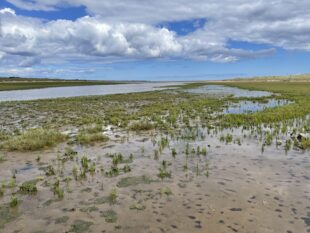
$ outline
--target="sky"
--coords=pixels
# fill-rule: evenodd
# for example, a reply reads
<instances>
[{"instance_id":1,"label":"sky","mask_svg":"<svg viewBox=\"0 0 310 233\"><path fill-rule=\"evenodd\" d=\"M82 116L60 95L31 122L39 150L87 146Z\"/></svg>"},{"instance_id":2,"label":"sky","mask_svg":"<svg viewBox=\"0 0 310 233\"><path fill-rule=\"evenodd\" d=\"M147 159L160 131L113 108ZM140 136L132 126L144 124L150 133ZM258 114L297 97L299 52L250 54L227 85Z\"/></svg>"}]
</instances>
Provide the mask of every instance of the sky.
<instances>
[{"instance_id":1,"label":"sky","mask_svg":"<svg viewBox=\"0 0 310 233\"><path fill-rule=\"evenodd\" d=\"M70 79L127 80L209 80L272 75L285 75L310 73L310 0L220 0L117 0L0 0L0 76L65 78Z\"/></svg>"}]
</instances>

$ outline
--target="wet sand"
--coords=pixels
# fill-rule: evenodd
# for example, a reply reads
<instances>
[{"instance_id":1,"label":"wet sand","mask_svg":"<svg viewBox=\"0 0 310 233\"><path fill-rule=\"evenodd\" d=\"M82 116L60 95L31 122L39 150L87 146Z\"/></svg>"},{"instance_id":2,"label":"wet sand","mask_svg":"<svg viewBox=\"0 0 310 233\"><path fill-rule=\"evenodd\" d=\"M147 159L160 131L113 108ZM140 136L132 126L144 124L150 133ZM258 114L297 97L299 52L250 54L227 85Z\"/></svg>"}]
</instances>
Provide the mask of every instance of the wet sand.
<instances>
[{"instance_id":1,"label":"wet sand","mask_svg":"<svg viewBox=\"0 0 310 233\"><path fill-rule=\"evenodd\" d=\"M88 147L72 146L78 153L77 158L87 155L96 165L96 172L92 175L88 173L85 180L73 180L72 169L79 159L70 160L63 163L57 159L63 155L66 145L47 151L26 153L4 152L5 161L0 163L0 182L7 181L12 177L12 171L17 170L16 178L17 186L13 190L6 188L4 196L0 198L0 212L8 214L12 217L0 221L0 232L135 232L206 232L210 233L227 232L255 232L264 233L278 232L295 233L310 232L310 153L291 149L286 155L283 147L276 148L274 144L265 148L263 155L259 141L253 137L242 138L242 146L235 143L226 144L219 141L219 135L205 133L207 138L194 141L169 140L169 146L159 156L158 160L154 159L154 150L158 149L158 142L161 136L154 131L152 137L149 133L138 135L122 133L127 139L116 138L107 143ZM105 173L111 165L111 160L106 153L122 153L126 160L132 152L134 159L129 164L131 171L114 177L107 177ZM11 197L10 193L18 191L18 187L22 182L39 178L38 191L35 195L16 194L20 202L17 207L4 209ZM183 169L186 159L185 151L188 142L190 149L207 146L207 156L189 153L187 161L187 170ZM58 199L50 189L57 176L60 180L60 186L65 189L64 199ZM158 179L158 170L163 160L168 162L167 170L171 171L171 178ZM112 204L107 201L107 197L114 188L118 191L116 203ZM46 176L43 168L52 165L56 171L56 176ZM118 182L130 176L135 183L122 185ZM175 148L177 153L174 159L171 154L171 148ZM35 160L38 156L42 157L39 163ZM64 180L68 177L72 178L71 182ZM146 176L148 180L143 180L140 176ZM237 130L233 135L239 134ZM118 166L124 167L123 163Z\"/></svg>"}]
</instances>

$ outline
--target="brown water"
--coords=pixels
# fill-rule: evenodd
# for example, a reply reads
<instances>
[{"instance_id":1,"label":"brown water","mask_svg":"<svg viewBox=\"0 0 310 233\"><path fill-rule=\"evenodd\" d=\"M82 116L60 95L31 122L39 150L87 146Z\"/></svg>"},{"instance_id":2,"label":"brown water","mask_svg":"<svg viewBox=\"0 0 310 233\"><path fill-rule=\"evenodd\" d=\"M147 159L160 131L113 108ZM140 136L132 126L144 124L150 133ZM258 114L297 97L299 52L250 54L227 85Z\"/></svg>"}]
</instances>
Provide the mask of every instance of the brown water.
<instances>
[{"instance_id":1,"label":"brown water","mask_svg":"<svg viewBox=\"0 0 310 233\"><path fill-rule=\"evenodd\" d=\"M16 195L21 201L17 208L9 208L8 212L13 217L9 220L0 220L0 232L135 232L215 232L295 232L302 233L310 230L310 159L309 152L291 150L286 155L282 147L277 148L273 145L265 148L265 152L261 154L261 144L253 137L242 138L240 146L234 143L226 144L218 140L219 136L212 133L204 139L188 142L190 149L207 146L208 156L189 154L187 161L188 170L183 169L186 159L185 151L187 142L180 140L171 140L169 144L170 148L176 148L177 154L174 159L168 147L164 149L158 160L154 160L154 150L158 149L158 141L162 137L155 132L139 135L121 133L124 139L117 137L109 143L90 147L74 147L79 153L78 158L86 154L96 165L96 171L94 175L87 174L87 179L79 181L72 180L67 184L63 181L65 177L73 177L71 173L73 165L77 163L75 158L64 163L57 160L57 156L62 155L64 146L48 151L31 153L5 153L6 161L0 163L0 181L8 181L12 176L12 170L17 169L16 184L39 177L43 178L38 184L38 193L34 195ZM112 178L106 176L100 169L108 170L112 160L105 155L113 152L122 153L126 159L132 153L134 157L133 162L129 164L132 171ZM38 168L53 165L65 191L65 197L60 201L51 190L51 185L56 180L56 176L45 176L45 172ZM140 177L144 174L154 182L146 184L142 183L126 187L117 187L118 182L124 177ZM172 172L172 177L161 181L157 176L160 165L163 160L171 163L166 169ZM115 204L107 203L106 196L116 187L118 198ZM4 195L0 200L1 207L10 201L10 193L15 191L7 188ZM108 210L113 210L117 217L117 221L110 223L106 218ZM232 135L241 135L237 129ZM37 156L41 156L41 162L36 162ZM131 208L135 207L141 210Z\"/></svg>"}]
</instances>

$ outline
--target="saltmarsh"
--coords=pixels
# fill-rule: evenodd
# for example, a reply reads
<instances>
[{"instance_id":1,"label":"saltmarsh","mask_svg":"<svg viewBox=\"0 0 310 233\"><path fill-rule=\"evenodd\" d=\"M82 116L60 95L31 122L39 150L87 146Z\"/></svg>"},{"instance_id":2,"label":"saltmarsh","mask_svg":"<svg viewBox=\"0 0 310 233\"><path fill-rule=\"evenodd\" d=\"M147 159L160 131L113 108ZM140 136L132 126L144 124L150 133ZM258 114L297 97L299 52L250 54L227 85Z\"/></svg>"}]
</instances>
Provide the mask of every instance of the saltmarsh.
<instances>
[{"instance_id":1,"label":"saltmarsh","mask_svg":"<svg viewBox=\"0 0 310 233\"><path fill-rule=\"evenodd\" d=\"M259 84L227 82L221 84L274 92L272 96L253 98L234 98L230 96L215 97L203 94L189 94L182 89L201 86L206 83L191 84L176 90L171 90L132 94L32 101L0 103L2 130L1 135L0 168L0 215L9 216L0 220L0 230L35 232L47 227L52 232L125 232L129 229L133 232L143 232L147 229L154 232L201 232L202 227L213 232L231 230L231 225L235 231L250 231L255 228L258 232L263 231L265 226L278 232L305 232L306 228L303 219L307 218L307 182L309 178L309 122L309 83L283 83L279 86L266 83ZM270 98L291 100L290 104L250 114L224 114L223 110L229 102L247 101L266 102ZM263 227L257 224L257 218L264 223ZM283 114L291 108L292 113Z\"/></svg>"},{"instance_id":2,"label":"saltmarsh","mask_svg":"<svg viewBox=\"0 0 310 233\"><path fill-rule=\"evenodd\" d=\"M202 94L191 94L181 90L188 89L206 85L206 83L196 83L183 85L175 91L171 90L103 96L68 98L64 98L49 100L44 100L0 103L1 110L0 121L3 126L0 133L2 141L2 148L13 150L36 150L53 145L63 140L59 134L54 140L47 135L73 128L79 130L75 140L81 144L90 144L107 141L108 137L102 134L104 127L109 125L120 128L135 131L142 131L155 129L172 134L180 129L197 125L208 128L217 127L221 129L225 128L245 126L260 126L264 123L276 123L304 117L310 113L310 82L254 82L246 81L234 82L222 82L221 85L253 90L267 91L275 94L270 96L249 98L245 97L234 98L233 96L225 96L221 98ZM287 100L291 101L289 104L272 108L268 108L258 112L245 114L224 114L220 112L230 103L236 103L242 101L251 101L265 104L270 99ZM41 140L33 143L29 142L37 138ZM33 138L27 143L27 137ZM52 130L44 132L43 128ZM207 83L210 85L219 83ZM30 128L42 128L34 130ZM54 138L57 135L49 135Z\"/></svg>"}]
</instances>

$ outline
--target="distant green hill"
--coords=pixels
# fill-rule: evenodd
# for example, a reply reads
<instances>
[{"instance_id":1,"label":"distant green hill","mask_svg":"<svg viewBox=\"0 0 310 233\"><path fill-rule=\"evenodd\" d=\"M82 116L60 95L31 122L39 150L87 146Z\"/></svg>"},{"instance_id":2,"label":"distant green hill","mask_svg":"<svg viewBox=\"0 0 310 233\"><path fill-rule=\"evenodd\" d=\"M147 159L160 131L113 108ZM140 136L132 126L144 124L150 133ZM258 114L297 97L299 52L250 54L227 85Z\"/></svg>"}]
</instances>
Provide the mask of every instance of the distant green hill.
<instances>
[{"instance_id":1,"label":"distant green hill","mask_svg":"<svg viewBox=\"0 0 310 233\"><path fill-rule=\"evenodd\" d=\"M310 81L310 74L304 74L300 75L296 75L280 76L264 76L260 77L242 78L237 78L232 80L237 81L296 81Z\"/></svg>"}]
</instances>

